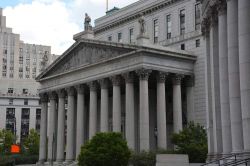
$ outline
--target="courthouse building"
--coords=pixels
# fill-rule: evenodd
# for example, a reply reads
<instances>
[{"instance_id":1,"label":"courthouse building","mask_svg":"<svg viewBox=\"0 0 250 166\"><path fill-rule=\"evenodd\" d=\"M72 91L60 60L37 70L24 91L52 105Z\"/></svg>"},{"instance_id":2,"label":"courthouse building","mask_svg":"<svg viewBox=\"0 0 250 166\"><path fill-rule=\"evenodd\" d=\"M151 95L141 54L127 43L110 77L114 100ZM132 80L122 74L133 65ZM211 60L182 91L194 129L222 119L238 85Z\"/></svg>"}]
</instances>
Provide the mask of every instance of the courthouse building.
<instances>
[{"instance_id":1,"label":"courthouse building","mask_svg":"<svg viewBox=\"0 0 250 166\"><path fill-rule=\"evenodd\" d=\"M36 78L41 83L40 94L42 103L40 147L39 162L42 163L46 161L71 162L75 160L80 150L80 146L98 132L113 131L122 132L127 141L130 148L136 151L149 150L160 148L169 149L173 148L169 138L172 133L179 132L190 120L199 123L206 127L208 135L208 150L209 160L217 159L225 155L236 153L247 154L250 150L250 57L249 53L250 43L250 0L141 0L121 9L114 8L104 16L96 20L94 29L90 24L90 17L86 14L85 21L85 31L74 35L75 43L58 59ZM66 144L66 159L63 155ZM48 128L48 149L46 139ZM48 112L48 103L52 109ZM67 108L67 119L64 117ZM67 128L65 133L65 123Z\"/></svg>"}]
</instances>

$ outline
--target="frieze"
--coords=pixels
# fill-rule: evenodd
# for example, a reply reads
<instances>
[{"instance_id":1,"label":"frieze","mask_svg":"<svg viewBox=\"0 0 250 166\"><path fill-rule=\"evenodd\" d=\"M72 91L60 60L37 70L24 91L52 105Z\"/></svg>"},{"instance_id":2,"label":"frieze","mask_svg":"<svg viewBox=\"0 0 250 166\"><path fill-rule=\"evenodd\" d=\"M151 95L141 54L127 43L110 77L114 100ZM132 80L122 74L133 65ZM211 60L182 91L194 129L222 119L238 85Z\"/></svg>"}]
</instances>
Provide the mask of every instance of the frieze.
<instances>
[{"instance_id":1,"label":"frieze","mask_svg":"<svg viewBox=\"0 0 250 166\"><path fill-rule=\"evenodd\" d=\"M119 49L111 47L102 47L94 45L88 44L81 44L83 45L79 46L65 57L64 60L55 66L54 70L50 71L52 72L47 75L63 73L68 71L72 70L91 64L101 61L105 60L127 53L131 51L130 49Z\"/></svg>"}]
</instances>

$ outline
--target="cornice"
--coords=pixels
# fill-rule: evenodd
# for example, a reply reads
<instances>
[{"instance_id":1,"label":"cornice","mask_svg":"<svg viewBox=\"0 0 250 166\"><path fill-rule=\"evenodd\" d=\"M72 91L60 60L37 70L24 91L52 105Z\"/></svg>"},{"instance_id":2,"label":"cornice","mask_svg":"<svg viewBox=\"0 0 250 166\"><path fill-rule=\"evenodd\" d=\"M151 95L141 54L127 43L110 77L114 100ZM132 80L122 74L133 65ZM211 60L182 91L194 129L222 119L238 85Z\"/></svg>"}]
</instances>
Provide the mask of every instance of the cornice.
<instances>
[{"instance_id":1,"label":"cornice","mask_svg":"<svg viewBox=\"0 0 250 166\"><path fill-rule=\"evenodd\" d=\"M160 3L153 5L145 9L143 9L132 14L128 16L112 22L112 23L98 27L94 28L94 33L97 34L101 33L108 30L120 25L124 24L131 21L138 19L141 15L142 13L145 16L164 8L169 6L179 1L184 1L182 0L167 0L169 1L164 1Z\"/></svg>"}]
</instances>

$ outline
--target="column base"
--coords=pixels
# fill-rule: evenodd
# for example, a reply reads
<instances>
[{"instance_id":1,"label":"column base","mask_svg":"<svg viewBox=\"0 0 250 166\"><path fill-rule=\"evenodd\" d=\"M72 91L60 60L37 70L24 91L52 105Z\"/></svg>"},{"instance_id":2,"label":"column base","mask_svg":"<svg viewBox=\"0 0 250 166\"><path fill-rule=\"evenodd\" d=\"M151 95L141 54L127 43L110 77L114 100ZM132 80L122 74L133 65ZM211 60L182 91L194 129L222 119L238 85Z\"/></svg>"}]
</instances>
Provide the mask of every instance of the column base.
<instances>
[{"instance_id":1,"label":"column base","mask_svg":"<svg viewBox=\"0 0 250 166\"><path fill-rule=\"evenodd\" d=\"M40 160L35 164L38 166L43 166L45 162L45 159L41 160Z\"/></svg>"}]
</instances>

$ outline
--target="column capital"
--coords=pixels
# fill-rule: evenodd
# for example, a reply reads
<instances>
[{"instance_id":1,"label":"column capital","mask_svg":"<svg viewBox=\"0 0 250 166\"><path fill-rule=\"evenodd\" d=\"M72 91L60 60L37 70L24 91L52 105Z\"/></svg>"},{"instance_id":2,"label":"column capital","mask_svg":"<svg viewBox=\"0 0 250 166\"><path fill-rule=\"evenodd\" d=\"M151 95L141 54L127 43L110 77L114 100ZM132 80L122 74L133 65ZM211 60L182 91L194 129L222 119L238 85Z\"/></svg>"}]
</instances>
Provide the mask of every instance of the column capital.
<instances>
[{"instance_id":1,"label":"column capital","mask_svg":"<svg viewBox=\"0 0 250 166\"><path fill-rule=\"evenodd\" d=\"M59 98L65 98L66 94L65 89L59 89L61 90L57 90L57 94Z\"/></svg>"},{"instance_id":2,"label":"column capital","mask_svg":"<svg viewBox=\"0 0 250 166\"><path fill-rule=\"evenodd\" d=\"M140 69L136 70L137 75L139 76L140 80L148 80L149 77L152 71L152 70L141 68L143 69Z\"/></svg>"},{"instance_id":3,"label":"column capital","mask_svg":"<svg viewBox=\"0 0 250 166\"><path fill-rule=\"evenodd\" d=\"M84 94L84 85L82 84L80 85L76 85L75 88L76 89L78 94Z\"/></svg>"},{"instance_id":4,"label":"column capital","mask_svg":"<svg viewBox=\"0 0 250 166\"><path fill-rule=\"evenodd\" d=\"M123 78L124 78L126 83L133 83L134 81L134 73L130 72L122 74Z\"/></svg>"},{"instance_id":5,"label":"column capital","mask_svg":"<svg viewBox=\"0 0 250 166\"><path fill-rule=\"evenodd\" d=\"M99 85L100 83L101 89L108 89L108 87L109 83L107 78L103 78L105 79L98 80Z\"/></svg>"},{"instance_id":6,"label":"column capital","mask_svg":"<svg viewBox=\"0 0 250 166\"><path fill-rule=\"evenodd\" d=\"M184 76L183 74L175 74L172 79L173 80L173 84L176 85L180 85L181 84L181 80L185 77Z\"/></svg>"},{"instance_id":7,"label":"column capital","mask_svg":"<svg viewBox=\"0 0 250 166\"><path fill-rule=\"evenodd\" d=\"M111 76L110 79L114 87L115 86L120 86L121 82L121 76L119 75L115 76Z\"/></svg>"},{"instance_id":8,"label":"column capital","mask_svg":"<svg viewBox=\"0 0 250 166\"><path fill-rule=\"evenodd\" d=\"M75 95L75 91L74 87L68 87L70 88L66 88L66 89L68 96L74 96Z\"/></svg>"},{"instance_id":9,"label":"column capital","mask_svg":"<svg viewBox=\"0 0 250 166\"><path fill-rule=\"evenodd\" d=\"M218 13L219 15L223 15L226 14L227 8L227 1L229 0L218 0L217 3L217 7Z\"/></svg>"},{"instance_id":10,"label":"column capital","mask_svg":"<svg viewBox=\"0 0 250 166\"><path fill-rule=\"evenodd\" d=\"M41 102L48 102L48 94L46 93L40 93L39 96L41 100Z\"/></svg>"},{"instance_id":11,"label":"column capital","mask_svg":"<svg viewBox=\"0 0 250 166\"><path fill-rule=\"evenodd\" d=\"M195 82L194 75L189 75L191 76L187 76L185 79L185 83L186 87L193 87Z\"/></svg>"},{"instance_id":12,"label":"column capital","mask_svg":"<svg viewBox=\"0 0 250 166\"><path fill-rule=\"evenodd\" d=\"M98 85L96 81L94 81L87 83L87 84L90 89L90 91L97 91L98 87Z\"/></svg>"},{"instance_id":13,"label":"column capital","mask_svg":"<svg viewBox=\"0 0 250 166\"><path fill-rule=\"evenodd\" d=\"M160 83L164 83L166 81L166 77L170 74L168 73L167 73L159 71L157 75L157 82Z\"/></svg>"},{"instance_id":14,"label":"column capital","mask_svg":"<svg viewBox=\"0 0 250 166\"><path fill-rule=\"evenodd\" d=\"M57 96L57 93L53 91L54 92L49 92L49 99L52 100L56 100Z\"/></svg>"}]
</instances>

